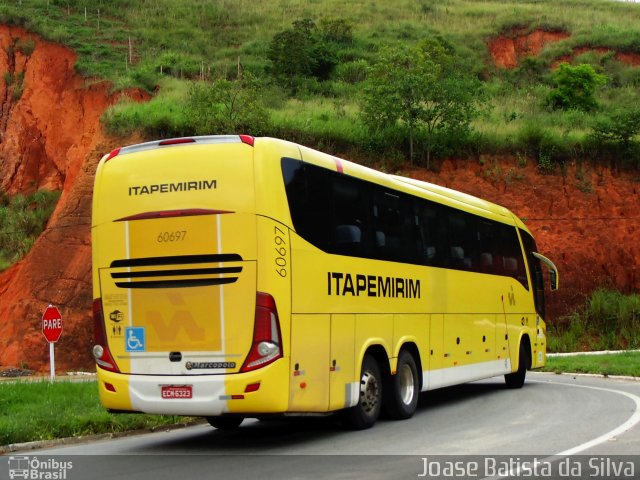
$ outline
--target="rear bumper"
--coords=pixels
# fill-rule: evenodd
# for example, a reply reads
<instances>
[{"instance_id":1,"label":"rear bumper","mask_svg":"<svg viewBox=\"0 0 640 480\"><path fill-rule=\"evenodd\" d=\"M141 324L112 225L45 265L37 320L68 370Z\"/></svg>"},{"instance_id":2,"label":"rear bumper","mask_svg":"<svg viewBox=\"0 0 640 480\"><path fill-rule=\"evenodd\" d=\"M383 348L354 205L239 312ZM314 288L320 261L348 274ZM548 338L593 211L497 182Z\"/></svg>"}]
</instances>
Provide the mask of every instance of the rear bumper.
<instances>
[{"instance_id":1,"label":"rear bumper","mask_svg":"<svg viewBox=\"0 0 640 480\"><path fill-rule=\"evenodd\" d=\"M156 414L199 416L216 416L228 413L253 414L270 413L285 413L288 407L289 388L288 381L288 359L280 359L271 365L252 372L223 375L195 375L191 376L163 375L134 375L109 372L97 367L100 400L103 406L110 410ZM162 399L161 394L161 387L190 385L192 389L192 399ZM245 393L246 386L259 384L259 388L254 392ZM113 392L106 385L110 385Z\"/></svg>"}]
</instances>

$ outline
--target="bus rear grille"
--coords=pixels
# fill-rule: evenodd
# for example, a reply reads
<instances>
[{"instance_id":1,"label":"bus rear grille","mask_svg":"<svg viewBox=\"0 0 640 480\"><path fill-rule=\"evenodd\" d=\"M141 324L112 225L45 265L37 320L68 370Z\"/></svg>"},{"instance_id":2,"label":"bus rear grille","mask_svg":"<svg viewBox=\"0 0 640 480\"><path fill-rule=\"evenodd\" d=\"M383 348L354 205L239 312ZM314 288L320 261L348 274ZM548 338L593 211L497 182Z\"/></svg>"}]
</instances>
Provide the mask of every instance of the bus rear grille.
<instances>
[{"instance_id":1,"label":"bus rear grille","mask_svg":"<svg viewBox=\"0 0 640 480\"><path fill-rule=\"evenodd\" d=\"M222 266L221 264L228 262L242 262L242 256L235 254L190 255L161 257L149 257L115 260L109 265L113 269L128 269L119 271L112 271L111 276L115 281L116 286L120 288L139 288L143 289L162 288L180 288L222 285L236 282L239 274L242 270L242 266ZM172 267L170 268L153 268L155 267Z\"/></svg>"}]
</instances>

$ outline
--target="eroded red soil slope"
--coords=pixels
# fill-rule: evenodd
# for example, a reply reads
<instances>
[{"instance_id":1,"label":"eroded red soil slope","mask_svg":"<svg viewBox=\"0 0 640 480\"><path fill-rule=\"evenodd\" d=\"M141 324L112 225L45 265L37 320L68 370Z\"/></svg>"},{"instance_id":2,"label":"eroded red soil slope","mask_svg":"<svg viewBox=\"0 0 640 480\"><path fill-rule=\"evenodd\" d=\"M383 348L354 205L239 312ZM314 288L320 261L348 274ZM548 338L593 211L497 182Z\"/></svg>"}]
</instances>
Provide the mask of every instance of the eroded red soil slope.
<instances>
[{"instance_id":1,"label":"eroded red soil slope","mask_svg":"<svg viewBox=\"0 0 640 480\"><path fill-rule=\"evenodd\" d=\"M85 80L74 72L75 54L68 49L45 41L17 27L0 26L0 72L6 81L0 81L0 189L11 194L28 193L40 188L64 191L46 230L27 257L0 275L0 367L26 365L30 368L42 369L48 363L48 347L40 330L40 321L43 310L50 302L58 306L65 322L63 335L57 346L56 362L60 370L91 366L90 352L92 332L90 308L91 302L90 210L93 176L98 158L111 148L102 132L99 119L106 107L117 100L117 96L110 95L108 83ZM135 98L144 98L139 92L128 92Z\"/></svg>"},{"instance_id":2,"label":"eroded red soil slope","mask_svg":"<svg viewBox=\"0 0 640 480\"><path fill-rule=\"evenodd\" d=\"M522 58L533 56L537 56L547 44L560 41L570 37L571 33L560 31L549 31L538 29L529 32L525 29L515 29L511 31L488 40L487 46L494 65L499 68L510 69L517 67ZM615 59L630 66L640 66L640 54L633 52L617 52L605 47L579 47L572 48L571 54L561 56L554 62L554 66L562 62L570 62L577 56L592 50L600 55L612 53Z\"/></svg>"},{"instance_id":3,"label":"eroded red soil slope","mask_svg":"<svg viewBox=\"0 0 640 480\"><path fill-rule=\"evenodd\" d=\"M538 29L528 33L522 30L515 30L506 35L501 35L491 39L488 42L488 48L495 66L508 69L516 67L521 58L529 56L537 56L547 43L559 41L569 37L570 33L559 31L552 32Z\"/></svg>"}]
</instances>

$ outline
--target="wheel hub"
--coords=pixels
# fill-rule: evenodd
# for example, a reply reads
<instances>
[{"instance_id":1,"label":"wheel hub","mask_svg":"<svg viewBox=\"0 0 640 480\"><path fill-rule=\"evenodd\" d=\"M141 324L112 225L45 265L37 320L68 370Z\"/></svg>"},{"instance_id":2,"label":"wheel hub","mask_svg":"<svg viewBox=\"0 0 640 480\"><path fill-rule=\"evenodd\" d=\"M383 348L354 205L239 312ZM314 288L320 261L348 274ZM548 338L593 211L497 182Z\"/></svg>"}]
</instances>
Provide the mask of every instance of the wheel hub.
<instances>
[{"instance_id":1,"label":"wheel hub","mask_svg":"<svg viewBox=\"0 0 640 480\"><path fill-rule=\"evenodd\" d=\"M378 404L380 392L378 383L374 375L369 372L364 372L362 376L360 389L361 403L363 410L367 413L373 412Z\"/></svg>"},{"instance_id":2,"label":"wheel hub","mask_svg":"<svg viewBox=\"0 0 640 480\"><path fill-rule=\"evenodd\" d=\"M415 387L413 375L412 371L409 365L403 364L399 372L397 373L399 382L399 391L401 400L405 405L409 405L413 399L415 393L414 391Z\"/></svg>"}]
</instances>

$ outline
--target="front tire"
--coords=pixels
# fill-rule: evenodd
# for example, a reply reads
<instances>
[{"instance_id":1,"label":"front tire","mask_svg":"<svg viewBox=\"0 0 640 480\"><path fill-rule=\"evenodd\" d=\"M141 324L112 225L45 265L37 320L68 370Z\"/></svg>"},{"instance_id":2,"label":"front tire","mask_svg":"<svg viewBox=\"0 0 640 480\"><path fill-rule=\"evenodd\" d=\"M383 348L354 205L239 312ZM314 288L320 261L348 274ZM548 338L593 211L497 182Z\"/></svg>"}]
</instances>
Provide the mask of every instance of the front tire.
<instances>
[{"instance_id":1,"label":"front tire","mask_svg":"<svg viewBox=\"0 0 640 480\"><path fill-rule=\"evenodd\" d=\"M243 421L245 419L242 417L206 417L207 422L213 427L219 430L224 430L228 431L237 429Z\"/></svg>"},{"instance_id":2,"label":"front tire","mask_svg":"<svg viewBox=\"0 0 640 480\"><path fill-rule=\"evenodd\" d=\"M378 418L380 413L382 402L382 394L383 390L380 369L377 362L373 356L366 354L362 362L360 381L359 400L357 405L346 410L345 413L345 423L350 427L354 429L360 430L369 428L374 425Z\"/></svg>"},{"instance_id":3,"label":"front tire","mask_svg":"<svg viewBox=\"0 0 640 480\"><path fill-rule=\"evenodd\" d=\"M526 372L530 362L529 357L530 355L524 343L525 342L521 342L519 352L519 356L518 371L508 374L504 376L507 388L515 389L519 389L524 385L526 374Z\"/></svg>"},{"instance_id":4,"label":"front tire","mask_svg":"<svg viewBox=\"0 0 640 480\"><path fill-rule=\"evenodd\" d=\"M395 375L389 377L388 386L385 390L385 395L383 406L386 414L395 419L407 419L413 416L417 408L420 386L417 368L414 357L407 351L403 350L398 357L397 370Z\"/></svg>"}]
</instances>

